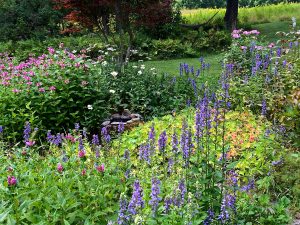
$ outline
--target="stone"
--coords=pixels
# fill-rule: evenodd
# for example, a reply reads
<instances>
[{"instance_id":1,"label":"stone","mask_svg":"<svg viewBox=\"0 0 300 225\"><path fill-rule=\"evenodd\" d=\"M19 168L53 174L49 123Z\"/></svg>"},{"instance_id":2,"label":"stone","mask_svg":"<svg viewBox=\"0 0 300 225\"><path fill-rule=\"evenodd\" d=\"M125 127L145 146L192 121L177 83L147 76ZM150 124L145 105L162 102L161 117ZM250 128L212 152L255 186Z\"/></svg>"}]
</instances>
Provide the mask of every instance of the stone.
<instances>
[{"instance_id":1,"label":"stone","mask_svg":"<svg viewBox=\"0 0 300 225\"><path fill-rule=\"evenodd\" d=\"M125 116L130 116L131 114L131 113L128 109L124 109L123 113L121 114Z\"/></svg>"},{"instance_id":2,"label":"stone","mask_svg":"<svg viewBox=\"0 0 300 225\"><path fill-rule=\"evenodd\" d=\"M106 126L110 125L110 121L106 120L108 121L104 121L101 125L102 127L106 127Z\"/></svg>"},{"instance_id":3,"label":"stone","mask_svg":"<svg viewBox=\"0 0 300 225\"><path fill-rule=\"evenodd\" d=\"M121 121L124 122L126 122L131 119L130 114L129 116L125 115L122 115L121 117Z\"/></svg>"}]
</instances>

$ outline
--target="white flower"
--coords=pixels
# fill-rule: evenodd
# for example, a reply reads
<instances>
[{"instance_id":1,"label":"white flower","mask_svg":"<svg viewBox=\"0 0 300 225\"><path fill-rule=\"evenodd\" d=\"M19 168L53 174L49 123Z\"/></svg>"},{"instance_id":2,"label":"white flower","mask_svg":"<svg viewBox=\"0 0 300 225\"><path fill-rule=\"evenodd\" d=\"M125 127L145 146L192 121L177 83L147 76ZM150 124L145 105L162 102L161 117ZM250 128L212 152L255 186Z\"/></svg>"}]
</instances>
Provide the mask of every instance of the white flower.
<instances>
[{"instance_id":1,"label":"white flower","mask_svg":"<svg viewBox=\"0 0 300 225\"><path fill-rule=\"evenodd\" d=\"M296 28L296 18L294 17L292 17L292 24L293 28Z\"/></svg>"},{"instance_id":2,"label":"white flower","mask_svg":"<svg viewBox=\"0 0 300 225\"><path fill-rule=\"evenodd\" d=\"M114 94L115 92L115 90L109 90L110 93Z\"/></svg>"},{"instance_id":3,"label":"white flower","mask_svg":"<svg viewBox=\"0 0 300 225\"><path fill-rule=\"evenodd\" d=\"M93 109L92 105L87 105L87 107L90 111L91 110Z\"/></svg>"},{"instance_id":4,"label":"white flower","mask_svg":"<svg viewBox=\"0 0 300 225\"><path fill-rule=\"evenodd\" d=\"M143 62L143 60L138 60L138 62Z\"/></svg>"},{"instance_id":5,"label":"white flower","mask_svg":"<svg viewBox=\"0 0 300 225\"><path fill-rule=\"evenodd\" d=\"M103 61L102 64L102 66L106 66L108 64L107 61Z\"/></svg>"},{"instance_id":6,"label":"white flower","mask_svg":"<svg viewBox=\"0 0 300 225\"><path fill-rule=\"evenodd\" d=\"M133 66L131 67L135 69L139 66L134 66L136 65Z\"/></svg>"},{"instance_id":7,"label":"white flower","mask_svg":"<svg viewBox=\"0 0 300 225\"><path fill-rule=\"evenodd\" d=\"M108 55L108 52L103 53L106 55Z\"/></svg>"},{"instance_id":8,"label":"white flower","mask_svg":"<svg viewBox=\"0 0 300 225\"><path fill-rule=\"evenodd\" d=\"M156 69L157 68L151 68L150 71L152 71Z\"/></svg>"},{"instance_id":9,"label":"white flower","mask_svg":"<svg viewBox=\"0 0 300 225\"><path fill-rule=\"evenodd\" d=\"M139 69L138 74L141 75L142 73L141 69L140 71Z\"/></svg>"},{"instance_id":10,"label":"white flower","mask_svg":"<svg viewBox=\"0 0 300 225\"><path fill-rule=\"evenodd\" d=\"M141 67L141 69L145 69L145 65L141 65L140 69Z\"/></svg>"},{"instance_id":11,"label":"white flower","mask_svg":"<svg viewBox=\"0 0 300 225\"><path fill-rule=\"evenodd\" d=\"M118 74L118 72L114 71L110 73L112 74L111 75L115 78Z\"/></svg>"}]
</instances>

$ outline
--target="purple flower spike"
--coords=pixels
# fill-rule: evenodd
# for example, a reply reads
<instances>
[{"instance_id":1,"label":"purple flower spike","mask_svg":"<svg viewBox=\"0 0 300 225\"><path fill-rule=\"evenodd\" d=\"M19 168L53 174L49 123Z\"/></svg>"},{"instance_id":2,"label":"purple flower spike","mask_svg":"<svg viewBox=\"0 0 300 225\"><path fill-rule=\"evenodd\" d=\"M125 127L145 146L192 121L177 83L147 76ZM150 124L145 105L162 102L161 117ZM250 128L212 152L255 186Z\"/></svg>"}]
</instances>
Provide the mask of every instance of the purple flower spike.
<instances>
[{"instance_id":1,"label":"purple flower spike","mask_svg":"<svg viewBox=\"0 0 300 225\"><path fill-rule=\"evenodd\" d=\"M164 131L160 134L159 138L158 143L159 150L162 152L164 151L166 146L167 140L167 136L166 131Z\"/></svg>"},{"instance_id":2,"label":"purple flower spike","mask_svg":"<svg viewBox=\"0 0 300 225\"><path fill-rule=\"evenodd\" d=\"M145 203L143 199L143 191L141 185L140 187L140 183L137 179L134 184L133 190L132 197L129 203L128 207L128 211L131 215L135 215L139 212L138 211L144 208L144 205Z\"/></svg>"},{"instance_id":3,"label":"purple flower spike","mask_svg":"<svg viewBox=\"0 0 300 225\"><path fill-rule=\"evenodd\" d=\"M152 178L152 184L150 198L151 196L150 202L149 200L149 205L151 205L153 214L155 214L157 210L159 202L161 201L161 198L159 197L160 191L160 184L161 184L160 180L156 178Z\"/></svg>"}]
</instances>

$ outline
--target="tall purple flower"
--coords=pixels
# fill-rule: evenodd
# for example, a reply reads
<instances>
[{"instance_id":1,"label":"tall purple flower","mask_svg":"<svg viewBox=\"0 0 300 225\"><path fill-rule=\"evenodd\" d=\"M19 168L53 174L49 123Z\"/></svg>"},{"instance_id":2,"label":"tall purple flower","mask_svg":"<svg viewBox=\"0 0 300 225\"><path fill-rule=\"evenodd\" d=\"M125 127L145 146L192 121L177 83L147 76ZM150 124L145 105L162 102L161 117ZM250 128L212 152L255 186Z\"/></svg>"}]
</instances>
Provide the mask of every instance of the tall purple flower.
<instances>
[{"instance_id":1,"label":"tall purple flower","mask_svg":"<svg viewBox=\"0 0 300 225\"><path fill-rule=\"evenodd\" d=\"M175 155L178 153L178 142L177 133L176 135L175 130L172 136L172 150Z\"/></svg>"},{"instance_id":2,"label":"tall purple flower","mask_svg":"<svg viewBox=\"0 0 300 225\"><path fill-rule=\"evenodd\" d=\"M177 189L174 195L173 202L173 204L177 206L178 207L180 207L184 205L185 197L187 191L184 180L183 179L179 181Z\"/></svg>"},{"instance_id":3,"label":"tall purple flower","mask_svg":"<svg viewBox=\"0 0 300 225\"><path fill-rule=\"evenodd\" d=\"M223 224L224 224L230 219L230 215L227 209L226 208L226 198L223 198L221 206L221 210L219 216L218 215L218 220Z\"/></svg>"},{"instance_id":4,"label":"tall purple flower","mask_svg":"<svg viewBox=\"0 0 300 225\"><path fill-rule=\"evenodd\" d=\"M154 125L153 123L150 129L149 136L149 138L148 136L149 141L154 143L155 139L155 130Z\"/></svg>"},{"instance_id":5,"label":"tall purple flower","mask_svg":"<svg viewBox=\"0 0 300 225\"><path fill-rule=\"evenodd\" d=\"M97 134L95 134L93 135L92 144L96 146L99 145L99 138Z\"/></svg>"},{"instance_id":6,"label":"tall purple flower","mask_svg":"<svg viewBox=\"0 0 300 225\"><path fill-rule=\"evenodd\" d=\"M0 126L0 134L3 133L3 126Z\"/></svg>"},{"instance_id":7,"label":"tall purple flower","mask_svg":"<svg viewBox=\"0 0 300 225\"><path fill-rule=\"evenodd\" d=\"M101 129L101 133L103 137L105 142L108 143L110 142L111 138L106 127L104 127Z\"/></svg>"},{"instance_id":8,"label":"tall purple flower","mask_svg":"<svg viewBox=\"0 0 300 225\"><path fill-rule=\"evenodd\" d=\"M126 149L124 153L124 159L129 161L130 159L130 153L128 149Z\"/></svg>"},{"instance_id":9,"label":"tall purple flower","mask_svg":"<svg viewBox=\"0 0 300 225\"><path fill-rule=\"evenodd\" d=\"M76 131L79 131L80 127L80 124L79 123L75 123L74 126Z\"/></svg>"},{"instance_id":10,"label":"tall purple flower","mask_svg":"<svg viewBox=\"0 0 300 225\"><path fill-rule=\"evenodd\" d=\"M28 142L30 137L31 131L31 127L29 122L27 121L25 124L24 129L24 133L23 131L24 137L23 135L24 141L24 142Z\"/></svg>"},{"instance_id":11,"label":"tall purple flower","mask_svg":"<svg viewBox=\"0 0 300 225\"><path fill-rule=\"evenodd\" d=\"M255 182L253 179L249 181L248 184L241 187L241 191L248 192L253 189L255 188Z\"/></svg>"},{"instance_id":12,"label":"tall purple flower","mask_svg":"<svg viewBox=\"0 0 300 225\"><path fill-rule=\"evenodd\" d=\"M118 132L119 134L123 133L123 132L125 128L124 123L122 122L118 124Z\"/></svg>"},{"instance_id":13,"label":"tall purple flower","mask_svg":"<svg viewBox=\"0 0 300 225\"><path fill-rule=\"evenodd\" d=\"M161 184L160 180L156 178L152 178L151 195L150 193L151 200L150 198L149 204L152 208L153 215L154 214L155 214L157 210L159 202L161 201L161 198L159 197L160 191L160 184Z\"/></svg>"},{"instance_id":14,"label":"tall purple flower","mask_svg":"<svg viewBox=\"0 0 300 225\"><path fill-rule=\"evenodd\" d=\"M145 160L149 165L150 163L150 154L151 156L150 149L150 144L148 143L149 144L144 144L140 146L139 151L139 159L141 160Z\"/></svg>"},{"instance_id":15,"label":"tall purple flower","mask_svg":"<svg viewBox=\"0 0 300 225\"><path fill-rule=\"evenodd\" d=\"M167 136L166 131L163 131L160 135L158 141L158 147L160 152L163 152L165 149L167 141Z\"/></svg>"},{"instance_id":16,"label":"tall purple flower","mask_svg":"<svg viewBox=\"0 0 300 225\"><path fill-rule=\"evenodd\" d=\"M262 101L262 109L261 114L264 116L266 116L267 112L267 106L266 101L264 98Z\"/></svg>"},{"instance_id":17,"label":"tall purple flower","mask_svg":"<svg viewBox=\"0 0 300 225\"><path fill-rule=\"evenodd\" d=\"M139 212L138 211L144 208L144 205L145 203L143 199L143 191L141 186L139 180L136 180L134 183L133 191L131 200L130 201L128 207L128 211L131 215L135 215Z\"/></svg>"},{"instance_id":18,"label":"tall purple flower","mask_svg":"<svg viewBox=\"0 0 300 225\"><path fill-rule=\"evenodd\" d=\"M173 199L170 197L166 197L164 200L164 211L167 215L169 213L171 205L173 204Z\"/></svg>"},{"instance_id":19,"label":"tall purple flower","mask_svg":"<svg viewBox=\"0 0 300 225\"><path fill-rule=\"evenodd\" d=\"M207 213L208 214L206 218L203 222L204 225L210 225L213 221L214 217L214 213L210 208Z\"/></svg>"},{"instance_id":20,"label":"tall purple flower","mask_svg":"<svg viewBox=\"0 0 300 225\"><path fill-rule=\"evenodd\" d=\"M118 214L118 218L117 221L118 225L127 225L129 222L130 218L128 214L127 209L128 203L125 197L126 196L121 196L120 199L120 209Z\"/></svg>"},{"instance_id":21,"label":"tall purple flower","mask_svg":"<svg viewBox=\"0 0 300 225\"><path fill-rule=\"evenodd\" d=\"M172 172L172 170L174 165L174 161L171 157L170 159L169 157L167 170L168 174L171 174Z\"/></svg>"}]
</instances>

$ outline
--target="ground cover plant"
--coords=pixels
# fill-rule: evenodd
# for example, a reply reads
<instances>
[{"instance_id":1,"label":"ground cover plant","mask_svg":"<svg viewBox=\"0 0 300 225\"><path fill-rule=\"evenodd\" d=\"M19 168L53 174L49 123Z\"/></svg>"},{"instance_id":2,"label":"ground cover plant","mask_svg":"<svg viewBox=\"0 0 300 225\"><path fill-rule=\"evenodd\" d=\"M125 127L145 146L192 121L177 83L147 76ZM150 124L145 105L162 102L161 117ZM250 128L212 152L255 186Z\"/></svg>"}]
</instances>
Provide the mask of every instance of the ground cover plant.
<instances>
[{"instance_id":1,"label":"ground cover plant","mask_svg":"<svg viewBox=\"0 0 300 225\"><path fill-rule=\"evenodd\" d=\"M2 223L36 223L73 224L83 223L120 224L181 224L185 223L196 224L213 224L218 221L222 223L245 222L280 221L285 224L290 219L285 209L289 203L288 198L281 198L273 207L274 211L273 215L263 210L268 204L269 196L263 193L268 190L260 175L273 171L274 167L285 151L275 139L277 133L265 133L269 124L259 120L249 112L229 112L225 102L210 102L209 96L200 99L198 109L190 108L180 114L157 119L121 136L124 127L118 126L119 138L112 142L111 136L106 128L102 129L102 146L99 145L98 135L93 135L92 144L87 143L86 133L78 124L68 133L55 135L48 131L47 138L51 146L45 146L46 151L41 155L39 147L27 144L35 140L28 122L24 130L24 143L11 149L2 148L1 169L5 175L1 177L1 218ZM254 206L254 215L246 213L249 203ZM253 192L252 188L256 190L255 198L250 198Z\"/></svg>"}]
</instances>

